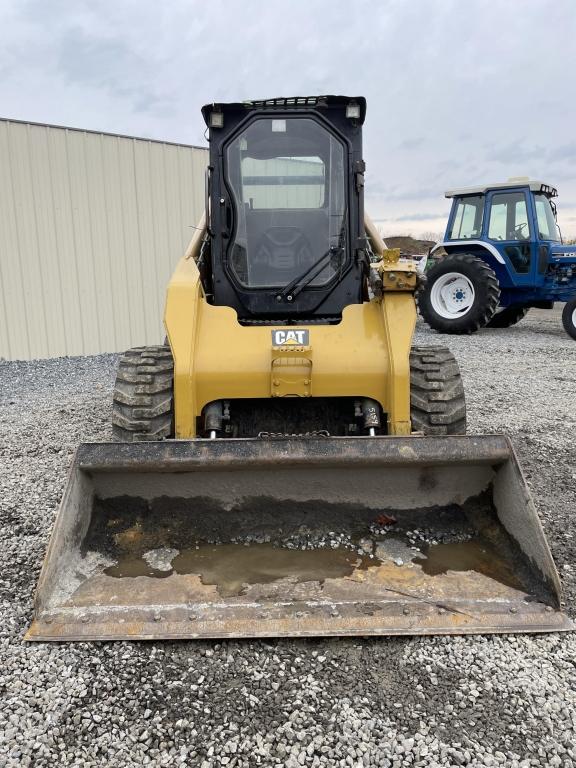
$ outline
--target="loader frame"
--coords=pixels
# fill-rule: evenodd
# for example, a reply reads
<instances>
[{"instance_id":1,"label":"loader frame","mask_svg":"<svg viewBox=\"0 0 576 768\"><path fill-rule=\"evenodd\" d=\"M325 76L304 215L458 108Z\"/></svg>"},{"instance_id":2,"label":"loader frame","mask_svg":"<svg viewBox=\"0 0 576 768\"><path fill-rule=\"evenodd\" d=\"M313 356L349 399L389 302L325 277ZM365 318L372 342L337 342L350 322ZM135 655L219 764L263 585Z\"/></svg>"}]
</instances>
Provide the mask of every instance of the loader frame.
<instances>
[{"instance_id":1,"label":"loader frame","mask_svg":"<svg viewBox=\"0 0 576 768\"><path fill-rule=\"evenodd\" d=\"M381 287L380 295L360 304L351 304L344 308L341 322L331 325L301 323L294 326L278 326L279 330L307 330L309 343L276 345L273 338L274 325L242 325L234 309L209 303L203 289L197 264L206 235L205 224L200 222L185 255L180 261L168 286L165 313L165 326L174 361L175 438L185 439L197 437L203 409L209 402L247 398L266 399L277 397L333 398L338 397L369 398L379 403L386 417L385 431L390 435L407 435L411 433L410 410L410 350L416 319L414 296L417 275L414 265L399 263L396 251L384 252L385 258L375 271Z\"/></svg>"}]
</instances>

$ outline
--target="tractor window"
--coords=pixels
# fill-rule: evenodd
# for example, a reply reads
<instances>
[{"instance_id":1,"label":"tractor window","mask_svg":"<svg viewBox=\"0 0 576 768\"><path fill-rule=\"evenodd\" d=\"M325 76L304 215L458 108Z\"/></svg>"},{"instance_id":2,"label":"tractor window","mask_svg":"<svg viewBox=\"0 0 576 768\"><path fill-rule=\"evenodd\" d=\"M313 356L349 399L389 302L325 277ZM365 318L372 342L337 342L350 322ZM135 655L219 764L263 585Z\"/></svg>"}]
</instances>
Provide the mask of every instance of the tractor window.
<instances>
[{"instance_id":1,"label":"tractor window","mask_svg":"<svg viewBox=\"0 0 576 768\"><path fill-rule=\"evenodd\" d=\"M342 269L348 257L347 238L347 185L346 156L343 144L316 120L300 117L282 118L257 118L227 145L225 156L225 172L233 203L233 237L229 247L229 265L239 282L247 287L256 288L285 286L325 256L324 264L310 282L310 288L327 284Z\"/></svg>"},{"instance_id":2,"label":"tractor window","mask_svg":"<svg viewBox=\"0 0 576 768\"><path fill-rule=\"evenodd\" d=\"M455 215L449 235L449 240L470 239L479 238L481 231L484 206L484 198L482 195L465 197L458 200Z\"/></svg>"},{"instance_id":3,"label":"tractor window","mask_svg":"<svg viewBox=\"0 0 576 768\"><path fill-rule=\"evenodd\" d=\"M526 199L524 192L507 192L494 194L492 198L488 234L489 239L504 241L528 241L530 237Z\"/></svg>"},{"instance_id":4,"label":"tractor window","mask_svg":"<svg viewBox=\"0 0 576 768\"><path fill-rule=\"evenodd\" d=\"M560 241L555 217L548 198L545 194L536 193L534 196L539 232L539 239L543 240Z\"/></svg>"}]
</instances>

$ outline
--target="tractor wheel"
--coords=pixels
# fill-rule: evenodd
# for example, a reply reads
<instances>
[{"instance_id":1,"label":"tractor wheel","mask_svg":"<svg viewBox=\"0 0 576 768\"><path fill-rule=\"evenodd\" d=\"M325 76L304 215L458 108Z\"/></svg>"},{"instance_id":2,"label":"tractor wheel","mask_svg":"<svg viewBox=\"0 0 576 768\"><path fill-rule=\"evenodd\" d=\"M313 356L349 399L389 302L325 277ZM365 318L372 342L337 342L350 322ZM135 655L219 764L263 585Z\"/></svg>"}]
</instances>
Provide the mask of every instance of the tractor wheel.
<instances>
[{"instance_id":1,"label":"tractor wheel","mask_svg":"<svg viewBox=\"0 0 576 768\"><path fill-rule=\"evenodd\" d=\"M426 435L466 434L466 410L464 390L458 363L448 348L439 346L423 347L412 347L410 355L410 390L412 431L420 432Z\"/></svg>"},{"instance_id":2,"label":"tractor wheel","mask_svg":"<svg viewBox=\"0 0 576 768\"><path fill-rule=\"evenodd\" d=\"M508 328L517 323L525 317L530 308L522 305L511 305L511 306L498 310L491 320L487 323L486 327L491 328Z\"/></svg>"},{"instance_id":3,"label":"tractor wheel","mask_svg":"<svg viewBox=\"0 0 576 768\"><path fill-rule=\"evenodd\" d=\"M463 334L473 333L487 325L495 314L499 303L500 290L495 273L482 259L470 254L454 254L443 258L432 266L426 273L427 281L418 296L418 302L420 313L429 326L442 333Z\"/></svg>"},{"instance_id":4,"label":"tractor wheel","mask_svg":"<svg viewBox=\"0 0 576 768\"><path fill-rule=\"evenodd\" d=\"M112 428L114 439L123 442L154 441L174 437L174 403L173 388L174 366L171 350L169 346L151 346L131 349L122 356L119 363L113 396Z\"/></svg>"},{"instance_id":5,"label":"tractor wheel","mask_svg":"<svg viewBox=\"0 0 576 768\"><path fill-rule=\"evenodd\" d=\"M562 322L565 329L569 336L576 340L576 297L573 297L565 306L562 315Z\"/></svg>"}]
</instances>

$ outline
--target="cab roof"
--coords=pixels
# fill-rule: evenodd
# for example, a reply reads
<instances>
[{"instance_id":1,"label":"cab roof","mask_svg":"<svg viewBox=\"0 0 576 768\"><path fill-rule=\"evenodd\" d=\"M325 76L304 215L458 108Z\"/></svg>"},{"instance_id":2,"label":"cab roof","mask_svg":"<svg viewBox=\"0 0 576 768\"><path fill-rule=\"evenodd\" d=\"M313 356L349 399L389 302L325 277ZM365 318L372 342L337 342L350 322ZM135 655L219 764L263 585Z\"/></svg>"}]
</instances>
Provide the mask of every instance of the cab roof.
<instances>
[{"instance_id":1,"label":"cab roof","mask_svg":"<svg viewBox=\"0 0 576 768\"><path fill-rule=\"evenodd\" d=\"M533 180L526 177L514 177L504 182L488 184L472 187L468 187L445 191L445 197L450 198L467 195L480 195L496 189L524 188L529 187L531 191L544 193L549 197L555 197L559 194L553 186L539 180Z\"/></svg>"},{"instance_id":2,"label":"cab roof","mask_svg":"<svg viewBox=\"0 0 576 768\"><path fill-rule=\"evenodd\" d=\"M247 111L258 110L271 110L298 111L316 107L342 106L344 108L350 104L358 104L360 116L357 120L359 124L363 124L366 113L366 99L361 96L352 97L346 96L320 95L318 96L282 97L260 100L229 103L217 103L207 104L202 107L202 114L207 125L209 125L210 113L214 111L218 112L223 111L243 109Z\"/></svg>"}]
</instances>

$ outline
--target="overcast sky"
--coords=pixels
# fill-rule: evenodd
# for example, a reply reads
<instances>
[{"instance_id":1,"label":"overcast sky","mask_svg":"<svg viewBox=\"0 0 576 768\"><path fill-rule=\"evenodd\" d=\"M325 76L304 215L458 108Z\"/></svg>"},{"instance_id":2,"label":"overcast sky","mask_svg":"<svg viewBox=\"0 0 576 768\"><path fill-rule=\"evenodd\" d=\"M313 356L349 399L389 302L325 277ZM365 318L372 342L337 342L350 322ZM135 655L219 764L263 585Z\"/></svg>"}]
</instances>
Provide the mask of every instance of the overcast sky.
<instances>
[{"instance_id":1,"label":"overcast sky","mask_svg":"<svg viewBox=\"0 0 576 768\"><path fill-rule=\"evenodd\" d=\"M565 234L576 234L576 0L164 0L0 0L0 116L199 144L204 144L200 107L206 102L321 94L364 95L368 100L365 140L367 210L391 233L441 232L449 206L443 195L445 189L524 175L541 178L559 187L559 220Z\"/></svg>"}]
</instances>

